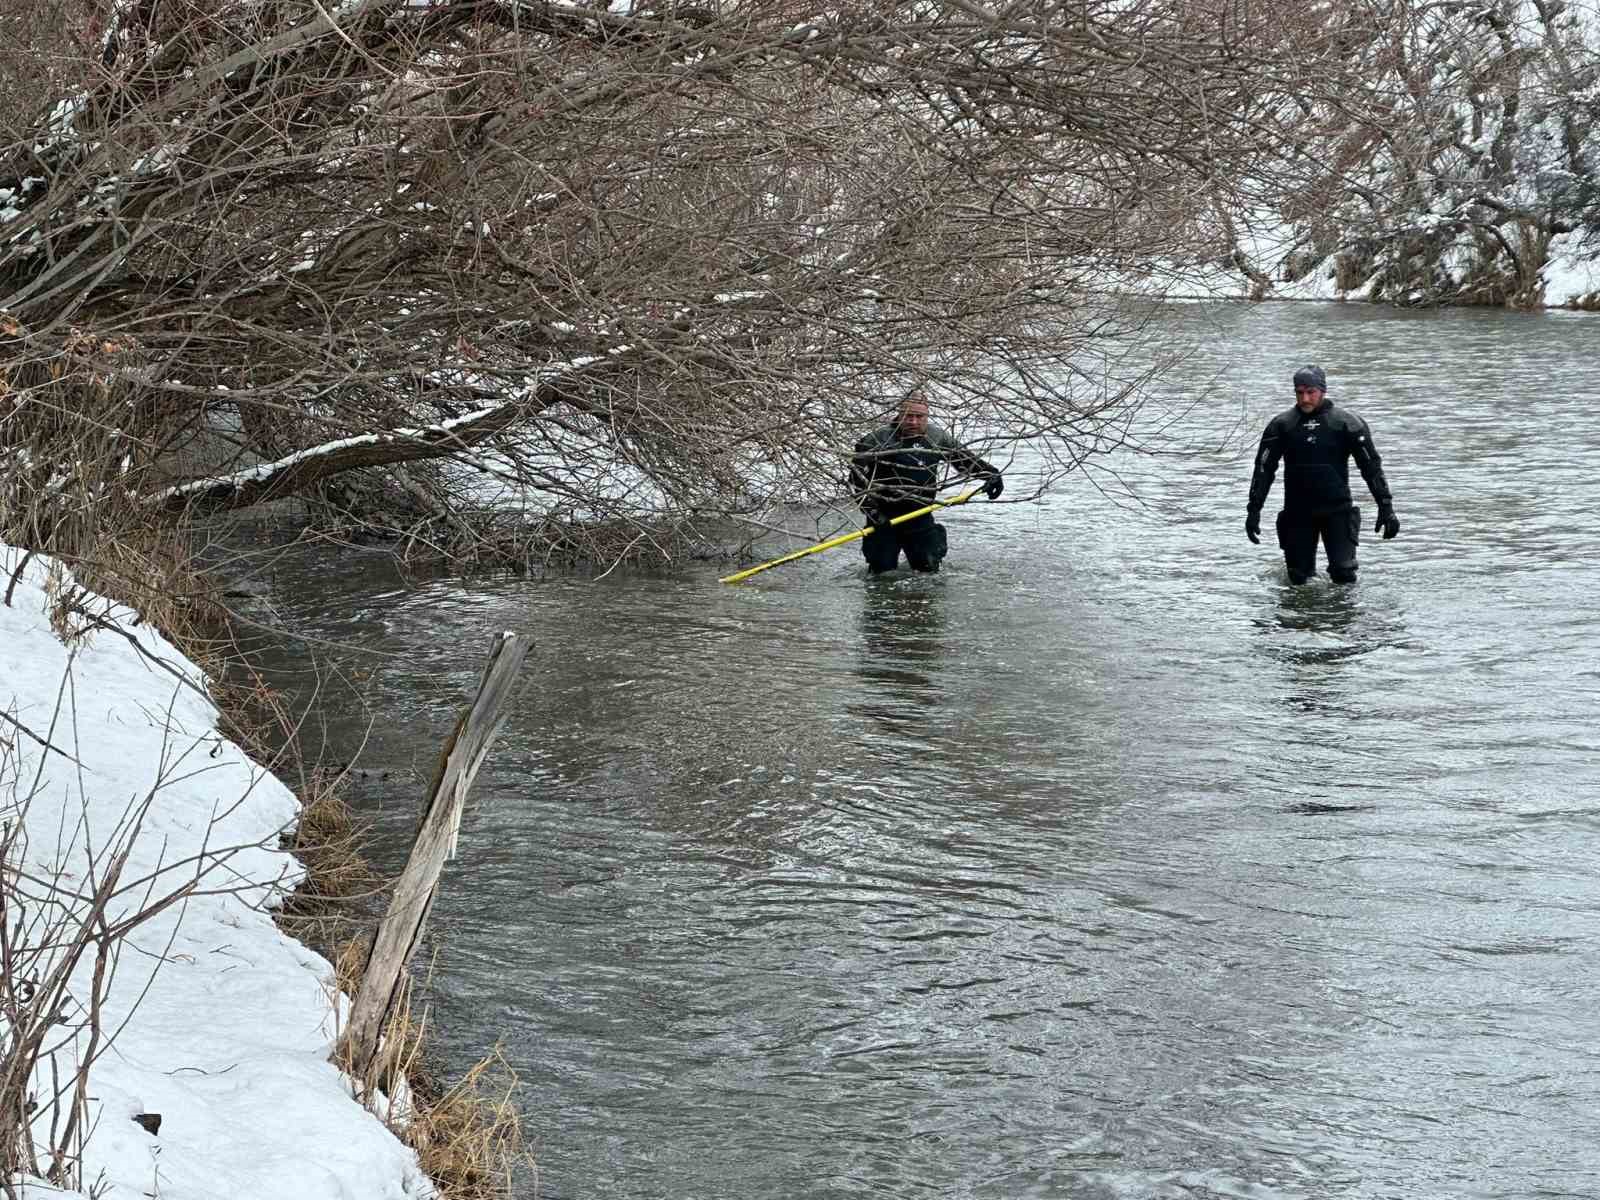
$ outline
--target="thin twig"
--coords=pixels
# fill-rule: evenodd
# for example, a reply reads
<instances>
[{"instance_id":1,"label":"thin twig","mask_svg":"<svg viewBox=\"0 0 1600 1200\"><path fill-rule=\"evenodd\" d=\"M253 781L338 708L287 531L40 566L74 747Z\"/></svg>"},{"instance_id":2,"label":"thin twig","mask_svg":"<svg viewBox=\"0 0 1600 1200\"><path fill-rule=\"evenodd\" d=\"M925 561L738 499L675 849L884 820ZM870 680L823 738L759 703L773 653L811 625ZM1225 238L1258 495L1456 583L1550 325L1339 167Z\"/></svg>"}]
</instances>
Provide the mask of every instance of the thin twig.
<instances>
[{"instance_id":1,"label":"thin twig","mask_svg":"<svg viewBox=\"0 0 1600 1200\"><path fill-rule=\"evenodd\" d=\"M26 726L6 712L0 710L0 720L6 721L40 746L57 754L81 768L83 764L76 757L54 745L46 739L35 733Z\"/></svg>"}]
</instances>

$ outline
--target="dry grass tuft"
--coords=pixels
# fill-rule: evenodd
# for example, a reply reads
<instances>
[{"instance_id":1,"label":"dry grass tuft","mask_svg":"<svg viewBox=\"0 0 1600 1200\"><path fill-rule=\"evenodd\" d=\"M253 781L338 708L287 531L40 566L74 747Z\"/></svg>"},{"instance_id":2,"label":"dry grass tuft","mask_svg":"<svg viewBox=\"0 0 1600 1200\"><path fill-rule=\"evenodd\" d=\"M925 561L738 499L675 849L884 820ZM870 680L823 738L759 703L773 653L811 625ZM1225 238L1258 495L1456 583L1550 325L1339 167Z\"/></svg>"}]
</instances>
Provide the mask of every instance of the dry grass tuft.
<instances>
[{"instance_id":1,"label":"dry grass tuft","mask_svg":"<svg viewBox=\"0 0 1600 1200\"><path fill-rule=\"evenodd\" d=\"M333 983L345 996L353 996L366 970L370 953L370 938L366 936L354 936L334 946L330 957L334 968Z\"/></svg>"},{"instance_id":2,"label":"dry grass tuft","mask_svg":"<svg viewBox=\"0 0 1600 1200\"><path fill-rule=\"evenodd\" d=\"M314 768L306 774L300 818L287 847L306 867L306 878L280 909L280 924L293 935L323 947L333 947L350 939L353 922L365 920L359 902L377 893L379 879L361 854L360 845L367 828L356 821L343 792L344 775Z\"/></svg>"},{"instance_id":3,"label":"dry grass tuft","mask_svg":"<svg viewBox=\"0 0 1600 1200\"><path fill-rule=\"evenodd\" d=\"M450 1200L486 1200L511 1194L515 1169L520 1162L531 1168L533 1159L524 1147L519 1114L512 1101L519 1080L498 1049L477 1063L443 1095L420 1104L404 1135L417 1152L422 1168Z\"/></svg>"},{"instance_id":4,"label":"dry grass tuft","mask_svg":"<svg viewBox=\"0 0 1600 1200\"><path fill-rule=\"evenodd\" d=\"M517 1170L533 1170L533 1158L524 1145L520 1116L512 1101L519 1081L498 1048L470 1068L460 1080L447 1089L440 1088L426 1065L431 1033L429 1010L414 1007L412 976L404 978L368 1077L358 1085L368 1104L403 1141L414 1149L422 1169L438 1187L441 1200L502 1200L511 1195ZM366 958L367 942L360 940L345 946L335 963L336 978L352 995ZM341 1038L338 1065L350 1076L350 1062L342 1056L348 1044Z\"/></svg>"}]
</instances>

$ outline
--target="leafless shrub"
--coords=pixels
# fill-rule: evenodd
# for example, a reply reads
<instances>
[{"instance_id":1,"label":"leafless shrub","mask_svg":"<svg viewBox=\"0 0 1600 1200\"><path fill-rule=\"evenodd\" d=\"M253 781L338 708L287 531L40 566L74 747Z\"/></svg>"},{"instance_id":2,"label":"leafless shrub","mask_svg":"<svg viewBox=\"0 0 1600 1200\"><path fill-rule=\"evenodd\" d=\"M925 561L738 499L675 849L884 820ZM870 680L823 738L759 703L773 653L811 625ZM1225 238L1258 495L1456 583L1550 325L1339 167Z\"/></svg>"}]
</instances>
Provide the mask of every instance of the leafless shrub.
<instances>
[{"instance_id":1,"label":"leafless shrub","mask_svg":"<svg viewBox=\"0 0 1600 1200\"><path fill-rule=\"evenodd\" d=\"M0 457L19 478L0 505L0 532L27 545L73 551L107 506L165 520L295 496L359 532L460 561L614 551L673 558L708 540L707 518L838 496L849 446L912 382L930 386L943 419L999 462L1028 445L1037 489L1118 444L1146 393L1115 365L1138 336L1140 311L1110 299L1108 285L1160 289L1159 267L1229 252L1218 218L1276 170L1299 117L1285 102L1278 7L1230 0L1039 0L1019 6L811 5L798 0L596 8L526 3L232 3L118 6L103 29L85 12L65 36L89 49L64 76L37 42L5 58L13 92L30 95L0 152L0 288L9 394L0 401ZM573 535L579 525L628 531L626 537ZM84 478L62 466L82 457L97 464ZM34 25L48 0L19 0Z\"/></svg>"},{"instance_id":2,"label":"leafless shrub","mask_svg":"<svg viewBox=\"0 0 1600 1200\"><path fill-rule=\"evenodd\" d=\"M1320 258L1336 252L1337 287L1396 304L1481 304L1532 308L1544 302L1543 276L1556 238L1598 226L1593 205L1600 169L1592 148L1600 110L1593 100L1600 63L1596 26L1573 4L1518 0L1465 4L1389 0L1356 6L1310 6L1294 18L1310 44L1321 40L1339 53L1315 59L1329 73L1324 85L1301 95L1309 119L1295 153L1304 170L1301 188L1284 198L1279 210L1301 233L1295 254L1315 246Z\"/></svg>"},{"instance_id":3,"label":"leafless shrub","mask_svg":"<svg viewBox=\"0 0 1600 1200\"><path fill-rule=\"evenodd\" d=\"M227 864L247 846L202 844L199 849L178 859L134 857L147 817L164 790L198 769L190 760L197 747L166 743L158 778L107 824L108 811L83 792L51 826L60 830L56 847L32 844L27 817L41 800L42 761L31 773L22 769L16 736L0 742L0 785L4 788L0 822L0 1189L13 1198L21 1176L42 1177L59 1186L79 1188L93 1069L138 1010L126 987L113 1010L107 1004L125 950L136 932L190 897L251 892L259 883L241 883ZM79 739L68 708L60 707L48 730L34 730L10 714L10 730L36 744L37 754L70 757ZM157 971L171 945L171 934L153 959ZM70 691L70 669L61 694ZM213 815L213 828L227 813Z\"/></svg>"}]
</instances>

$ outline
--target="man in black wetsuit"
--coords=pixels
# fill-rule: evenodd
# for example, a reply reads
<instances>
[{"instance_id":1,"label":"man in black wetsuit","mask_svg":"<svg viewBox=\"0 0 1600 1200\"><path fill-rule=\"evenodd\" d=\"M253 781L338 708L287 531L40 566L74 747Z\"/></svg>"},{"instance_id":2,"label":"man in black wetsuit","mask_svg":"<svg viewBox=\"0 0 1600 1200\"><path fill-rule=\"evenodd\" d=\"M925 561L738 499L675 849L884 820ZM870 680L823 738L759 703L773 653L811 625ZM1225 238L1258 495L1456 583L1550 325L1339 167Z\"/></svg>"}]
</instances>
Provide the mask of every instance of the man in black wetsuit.
<instances>
[{"instance_id":1,"label":"man in black wetsuit","mask_svg":"<svg viewBox=\"0 0 1600 1200\"><path fill-rule=\"evenodd\" d=\"M945 430L929 423L926 394L915 389L902 399L895 421L868 434L856 444L850 472L850 484L872 532L860 541L871 574L894 569L903 550L913 570L936 573L948 547L945 530L929 513L898 525L889 525L892 518L932 504L938 490L941 467L946 463L982 479L989 499L998 499L1004 487L1001 472L956 441Z\"/></svg>"},{"instance_id":2,"label":"man in black wetsuit","mask_svg":"<svg viewBox=\"0 0 1600 1200\"><path fill-rule=\"evenodd\" d=\"M1348 409L1338 409L1325 397L1326 381L1322 368L1308 365L1294 374L1295 406L1271 420L1264 431L1256 458L1247 507L1246 533L1252 543L1259 543L1260 515L1281 458L1285 466L1284 507L1277 517L1277 533L1291 584L1305 583L1315 572L1317 540L1323 540L1329 576L1337 583L1354 582L1357 574L1357 550L1361 519L1348 484L1348 460L1353 457L1379 509L1374 532L1381 531L1385 540L1395 538L1400 527L1368 424Z\"/></svg>"}]
</instances>

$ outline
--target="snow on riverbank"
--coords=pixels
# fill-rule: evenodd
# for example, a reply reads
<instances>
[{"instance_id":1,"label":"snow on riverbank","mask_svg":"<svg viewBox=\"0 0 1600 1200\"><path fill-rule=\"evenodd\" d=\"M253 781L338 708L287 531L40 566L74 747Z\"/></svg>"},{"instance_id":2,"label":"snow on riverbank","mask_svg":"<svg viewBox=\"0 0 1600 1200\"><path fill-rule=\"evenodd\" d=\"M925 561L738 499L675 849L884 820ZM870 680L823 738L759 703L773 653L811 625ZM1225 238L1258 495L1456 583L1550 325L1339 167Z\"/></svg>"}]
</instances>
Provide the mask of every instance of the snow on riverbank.
<instances>
[{"instance_id":1,"label":"snow on riverbank","mask_svg":"<svg viewBox=\"0 0 1600 1200\"><path fill-rule=\"evenodd\" d=\"M99 1015L103 1051L90 1070L80 1187L108 1200L282 1197L286 1200L421 1197L432 1193L410 1150L356 1102L328 1057L334 1034L327 960L279 932L267 910L300 877L297 862L276 846L298 811L294 795L217 731L218 713L194 664L127 610L102 606L121 632L95 627L69 647L50 627L51 597L68 577L46 559L32 558L14 579L22 553L0 544L0 618L0 817L26 834L5 865L6 921L28 925L37 942L66 909L84 912L140 802L149 799L107 914L113 923L191 885L193 891L127 933ZM46 1062L33 1073L34 1139L47 1170L52 1091L70 1083L77 1061L87 1051L96 953L92 945L72 973L67 1011L44 1044L55 1047L56 1086ZM13 946L11 968L30 967L34 987L63 952L57 945L26 963ZM37 1180L24 1191L30 1198L72 1196ZM159 1113L156 1134L133 1119ZM28 993L10 977L7 998Z\"/></svg>"},{"instance_id":2,"label":"snow on riverbank","mask_svg":"<svg viewBox=\"0 0 1600 1200\"><path fill-rule=\"evenodd\" d=\"M1587 299L1592 303L1600 300L1600 265L1592 251L1586 254L1571 236L1556 240L1550 261L1541 273L1546 284L1545 301L1547 306L1560 307Z\"/></svg>"},{"instance_id":3,"label":"snow on riverbank","mask_svg":"<svg viewBox=\"0 0 1600 1200\"><path fill-rule=\"evenodd\" d=\"M1245 257L1264 277L1255 281L1233 264L1216 262L1198 266L1176 267L1156 283L1160 293L1186 299L1231 300L1267 299L1309 301L1369 301L1367 282L1349 292L1337 289L1332 259L1317 262L1292 281L1282 277L1282 262L1291 245L1287 230L1270 227L1240 238ZM1600 303L1600 250L1571 233L1553 239L1549 260L1539 273L1544 285L1544 307L1552 310ZM1128 291L1152 290L1135 283Z\"/></svg>"}]
</instances>

